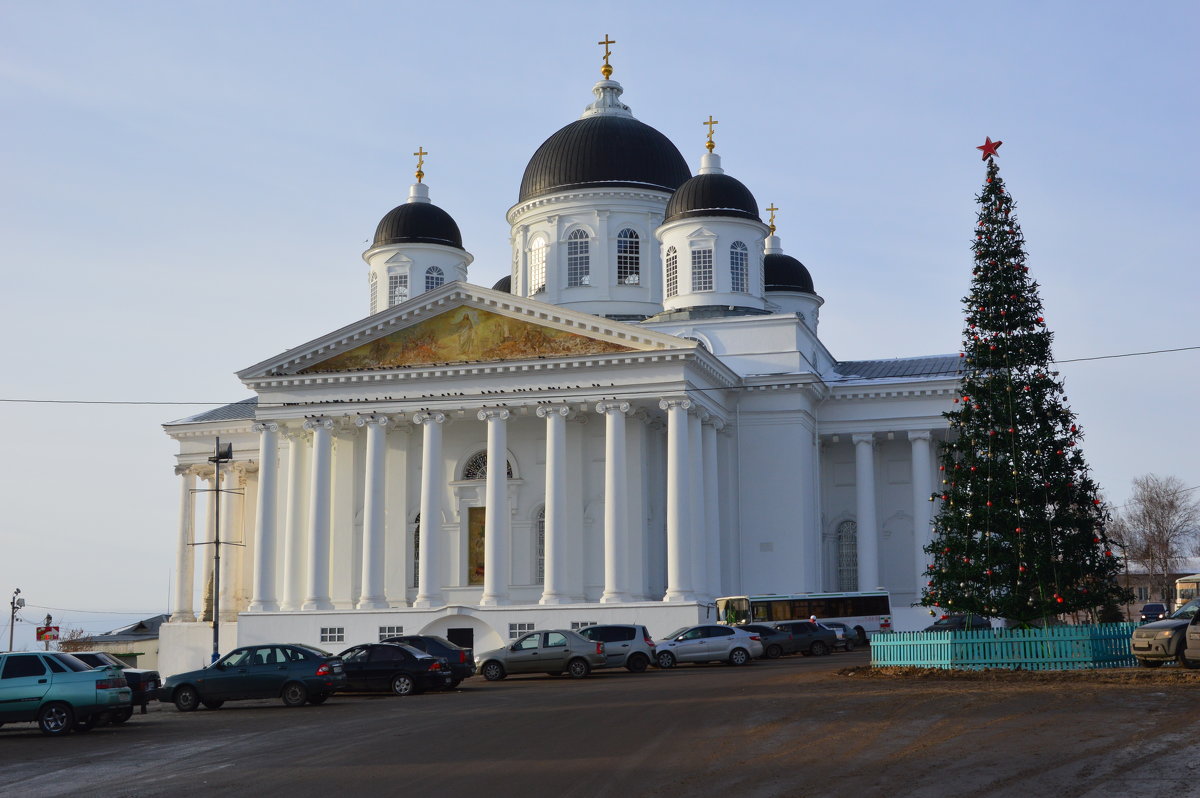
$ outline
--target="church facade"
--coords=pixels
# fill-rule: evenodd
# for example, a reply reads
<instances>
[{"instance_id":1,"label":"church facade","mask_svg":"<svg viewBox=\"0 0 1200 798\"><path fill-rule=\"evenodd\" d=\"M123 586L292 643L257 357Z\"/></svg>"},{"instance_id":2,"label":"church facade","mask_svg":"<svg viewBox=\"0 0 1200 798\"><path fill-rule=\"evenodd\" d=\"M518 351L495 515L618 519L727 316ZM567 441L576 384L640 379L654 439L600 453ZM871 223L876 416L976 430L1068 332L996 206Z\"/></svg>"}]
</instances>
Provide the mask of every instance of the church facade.
<instances>
[{"instance_id":1,"label":"church facade","mask_svg":"<svg viewBox=\"0 0 1200 798\"><path fill-rule=\"evenodd\" d=\"M471 261L452 216L431 202L421 163L407 201L384 216L366 253L369 316L238 372L253 398L164 425L179 447L180 515L173 613L162 629L161 669L171 673L208 661L215 604L224 646L287 639L333 649L398 633L432 633L490 648L527 629L609 622L644 623L655 635L711 617L717 595L889 589L898 628L913 627L929 535L930 495L938 481L934 453L957 382L958 355L871 361L837 361L817 336L822 301L807 268L786 253L749 188L724 171L710 133L695 176L672 141L633 116L607 64L582 115L547 139L529 160L515 205L509 211L512 273L490 289L469 283ZM233 445L230 462L212 463L216 440Z\"/></svg>"}]
</instances>

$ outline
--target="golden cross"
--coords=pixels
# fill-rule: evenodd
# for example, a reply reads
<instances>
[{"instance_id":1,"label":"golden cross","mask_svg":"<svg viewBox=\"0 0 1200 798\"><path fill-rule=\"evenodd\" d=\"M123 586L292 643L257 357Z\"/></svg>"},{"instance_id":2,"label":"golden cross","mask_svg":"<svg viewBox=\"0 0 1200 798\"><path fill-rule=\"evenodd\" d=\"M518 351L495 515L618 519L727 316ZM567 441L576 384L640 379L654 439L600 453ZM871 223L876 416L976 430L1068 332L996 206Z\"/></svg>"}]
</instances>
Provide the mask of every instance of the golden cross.
<instances>
[{"instance_id":1,"label":"golden cross","mask_svg":"<svg viewBox=\"0 0 1200 798\"><path fill-rule=\"evenodd\" d=\"M770 214L769 226L772 233L774 233L776 229L775 222L775 212L780 210L772 204L773 205L764 209L771 213Z\"/></svg>"},{"instance_id":2,"label":"golden cross","mask_svg":"<svg viewBox=\"0 0 1200 798\"><path fill-rule=\"evenodd\" d=\"M720 122L713 119L710 113L709 119L701 124L708 125L708 130L706 147L711 154L715 146L713 139L713 127Z\"/></svg>"},{"instance_id":3,"label":"golden cross","mask_svg":"<svg viewBox=\"0 0 1200 798\"><path fill-rule=\"evenodd\" d=\"M419 146L418 151L413 153L414 156L418 157L416 176L418 183L422 182L424 176L423 167L423 157L429 153L423 150L423 147Z\"/></svg>"},{"instance_id":4,"label":"golden cross","mask_svg":"<svg viewBox=\"0 0 1200 798\"><path fill-rule=\"evenodd\" d=\"M604 64L601 70L603 76L607 80L611 75L613 70L609 63L609 59L611 52L609 45L617 43L615 40L610 40L606 32L604 41L597 42L597 44L605 46L604 60Z\"/></svg>"}]
</instances>

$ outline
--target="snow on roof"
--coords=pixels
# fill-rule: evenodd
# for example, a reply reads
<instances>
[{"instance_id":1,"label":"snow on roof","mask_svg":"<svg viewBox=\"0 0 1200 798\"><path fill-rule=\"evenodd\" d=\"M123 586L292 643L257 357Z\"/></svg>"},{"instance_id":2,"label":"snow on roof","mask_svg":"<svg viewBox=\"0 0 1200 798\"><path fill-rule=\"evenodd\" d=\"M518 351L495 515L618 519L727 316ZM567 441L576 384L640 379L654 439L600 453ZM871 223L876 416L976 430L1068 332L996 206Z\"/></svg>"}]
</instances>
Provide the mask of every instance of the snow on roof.
<instances>
[{"instance_id":1,"label":"snow on roof","mask_svg":"<svg viewBox=\"0 0 1200 798\"><path fill-rule=\"evenodd\" d=\"M168 426L213 421L248 420L254 418L258 400L256 396L230 404L211 409L189 417L169 422L164 426Z\"/></svg>"},{"instance_id":2,"label":"snow on roof","mask_svg":"<svg viewBox=\"0 0 1200 798\"><path fill-rule=\"evenodd\" d=\"M833 371L843 380L847 378L866 380L889 379L936 378L957 377L962 361L958 354L923 357L857 361L840 361L834 364Z\"/></svg>"}]
</instances>

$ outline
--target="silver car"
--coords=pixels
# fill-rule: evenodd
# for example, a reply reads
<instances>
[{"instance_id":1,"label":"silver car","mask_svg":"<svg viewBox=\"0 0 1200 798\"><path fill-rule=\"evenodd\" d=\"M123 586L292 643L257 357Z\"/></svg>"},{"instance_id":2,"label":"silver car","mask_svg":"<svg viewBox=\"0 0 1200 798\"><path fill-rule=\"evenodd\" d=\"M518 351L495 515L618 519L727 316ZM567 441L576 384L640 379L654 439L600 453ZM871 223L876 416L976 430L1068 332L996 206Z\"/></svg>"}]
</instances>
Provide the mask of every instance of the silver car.
<instances>
[{"instance_id":1,"label":"silver car","mask_svg":"<svg viewBox=\"0 0 1200 798\"><path fill-rule=\"evenodd\" d=\"M578 630L580 635L590 640L604 643L608 667L624 667L635 673L645 672L650 663L656 661L656 644L646 627L641 625L608 624L583 627Z\"/></svg>"},{"instance_id":2,"label":"silver car","mask_svg":"<svg viewBox=\"0 0 1200 798\"><path fill-rule=\"evenodd\" d=\"M475 659L479 671L489 681L498 681L510 674L529 673L544 673L557 676L565 672L576 678L586 677L594 668L604 668L607 663L604 643L589 640L571 630L540 630L523 635L507 647L477 654Z\"/></svg>"},{"instance_id":3,"label":"silver car","mask_svg":"<svg viewBox=\"0 0 1200 798\"><path fill-rule=\"evenodd\" d=\"M736 665L744 665L763 655L764 649L759 635L740 628L716 624L683 627L660 639L657 644L656 664L661 668L672 668L676 663L721 661Z\"/></svg>"}]
</instances>

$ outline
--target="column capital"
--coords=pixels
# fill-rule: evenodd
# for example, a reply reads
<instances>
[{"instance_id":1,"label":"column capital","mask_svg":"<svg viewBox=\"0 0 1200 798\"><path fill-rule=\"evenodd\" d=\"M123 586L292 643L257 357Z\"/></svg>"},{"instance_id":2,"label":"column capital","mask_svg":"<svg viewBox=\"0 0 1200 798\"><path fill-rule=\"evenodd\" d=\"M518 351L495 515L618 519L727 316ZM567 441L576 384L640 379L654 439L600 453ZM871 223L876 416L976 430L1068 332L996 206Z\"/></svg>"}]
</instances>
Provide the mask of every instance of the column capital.
<instances>
[{"instance_id":1,"label":"column capital","mask_svg":"<svg viewBox=\"0 0 1200 798\"><path fill-rule=\"evenodd\" d=\"M876 439L874 433L854 433L851 436L852 443L856 445L865 443L874 445Z\"/></svg>"},{"instance_id":2,"label":"column capital","mask_svg":"<svg viewBox=\"0 0 1200 798\"><path fill-rule=\"evenodd\" d=\"M334 426L334 421L330 418L322 416L313 416L315 417L306 418L302 425L304 430L308 431L312 431L318 428L322 428L328 430L332 430Z\"/></svg>"},{"instance_id":3,"label":"column capital","mask_svg":"<svg viewBox=\"0 0 1200 798\"><path fill-rule=\"evenodd\" d=\"M174 467L174 473L178 476L189 477L196 474L194 467L189 465L178 465Z\"/></svg>"},{"instance_id":4,"label":"column capital","mask_svg":"<svg viewBox=\"0 0 1200 798\"><path fill-rule=\"evenodd\" d=\"M536 415L540 418L546 418L554 415L558 415L564 418L568 417L571 411L570 407L566 405L541 405L536 408Z\"/></svg>"},{"instance_id":5,"label":"column capital","mask_svg":"<svg viewBox=\"0 0 1200 798\"><path fill-rule=\"evenodd\" d=\"M509 410L505 408L485 408L478 411L477 416L478 420L483 421L488 421L497 420L504 421L510 418L511 414Z\"/></svg>"},{"instance_id":6,"label":"column capital","mask_svg":"<svg viewBox=\"0 0 1200 798\"><path fill-rule=\"evenodd\" d=\"M631 410L631 403L615 400L608 400L606 401L601 401L597 403L595 409L598 414L607 414L613 411L618 412L623 415L629 415Z\"/></svg>"},{"instance_id":7,"label":"column capital","mask_svg":"<svg viewBox=\"0 0 1200 798\"><path fill-rule=\"evenodd\" d=\"M713 427L716 432L720 432L724 429L726 425L724 421L718 417L710 413L709 413L707 418L702 417L703 425Z\"/></svg>"},{"instance_id":8,"label":"column capital","mask_svg":"<svg viewBox=\"0 0 1200 798\"><path fill-rule=\"evenodd\" d=\"M669 410L678 408L686 411L692 409L693 403L690 399L684 398L662 398L659 403L659 408L663 410Z\"/></svg>"},{"instance_id":9,"label":"column capital","mask_svg":"<svg viewBox=\"0 0 1200 798\"><path fill-rule=\"evenodd\" d=\"M383 429L390 423L390 419L386 415L372 414L362 414L354 422L356 427L364 427L370 424L376 424L379 428Z\"/></svg>"},{"instance_id":10,"label":"column capital","mask_svg":"<svg viewBox=\"0 0 1200 798\"><path fill-rule=\"evenodd\" d=\"M927 442L931 440L931 431L927 430L910 430L907 434L908 439L911 441L915 441L922 440Z\"/></svg>"},{"instance_id":11,"label":"column capital","mask_svg":"<svg viewBox=\"0 0 1200 798\"><path fill-rule=\"evenodd\" d=\"M439 411L419 411L413 415L412 420L414 424L423 425L427 423L442 424L446 422L448 416L444 413Z\"/></svg>"},{"instance_id":12,"label":"column capital","mask_svg":"<svg viewBox=\"0 0 1200 798\"><path fill-rule=\"evenodd\" d=\"M265 432L278 432L280 429L280 425L274 421L263 421L257 422L252 426L253 431L260 433Z\"/></svg>"}]
</instances>

